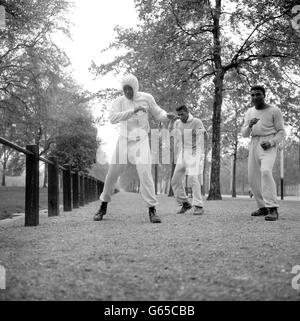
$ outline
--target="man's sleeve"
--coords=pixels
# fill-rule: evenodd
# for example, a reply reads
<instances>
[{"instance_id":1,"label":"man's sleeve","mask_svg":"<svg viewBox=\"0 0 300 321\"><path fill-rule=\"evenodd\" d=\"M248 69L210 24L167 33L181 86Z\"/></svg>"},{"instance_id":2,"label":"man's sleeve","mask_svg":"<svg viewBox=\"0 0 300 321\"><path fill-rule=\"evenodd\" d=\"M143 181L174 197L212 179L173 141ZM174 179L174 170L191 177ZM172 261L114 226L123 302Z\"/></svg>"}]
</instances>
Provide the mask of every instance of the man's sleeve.
<instances>
[{"instance_id":1,"label":"man's sleeve","mask_svg":"<svg viewBox=\"0 0 300 321\"><path fill-rule=\"evenodd\" d=\"M274 120L274 126L277 132L272 140L273 141L275 145L283 143L284 139L285 141L286 134L284 124L284 120L281 112L279 108L276 108L274 114L273 118Z\"/></svg>"},{"instance_id":2,"label":"man's sleeve","mask_svg":"<svg viewBox=\"0 0 300 321\"><path fill-rule=\"evenodd\" d=\"M192 138L196 145L192 147L194 148L192 149L199 148L199 146L201 150L201 154L205 155L204 154L204 148L205 150L204 141L204 136L206 132L205 128L202 121L199 119L197 119L197 121L193 129L193 135L195 135L195 138Z\"/></svg>"},{"instance_id":3,"label":"man's sleeve","mask_svg":"<svg viewBox=\"0 0 300 321\"><path fill-rule=\"evenodd\" d=\"M112 124L115 124L121 121L123 121L127 120L132 117L134 113L133 109L131 110L121 111L121 100L119 99L117 99L113 102L112 107L109 115L109 119Z\"/></svg>"},{"instance_id":4,"label":"man's sleeve","mask_svg":"<svg viewBox=\"0 0 300 321\"><path fill-rule=\"evenodd\" d=\"M196 132L196 134L201 133L206 133L206 130L204 126L202 121L199 119L197 119L197 122L195 128L194 128Z\"/></svg>"},{"instance_id":5,"label":"man's sleeve","mask_svg":"<svg viewBox=\"0 0 300 321\"><path fill-rule=\"evenodd\" d=\"M249 110L248 110L245 115L244 120L244 121L241 131L243 137L249 137L251 132L251 129L249 127L249 121L250 123L249 114Z\"/></svg>"},{"instance_id":6,"label":"man's sleeve","mask_svg":"<svg viewBox=\"0 0 300 321\"><path fill-rule=\"evenodd\" d=\"M150 112L154 117L155 118L159 121L166 122L170 121L169 120L167 117L167 112L157 105L157 104L153 96L149 94L148 98L149 104L149 108Z\"/></svg>"}]
</instances>

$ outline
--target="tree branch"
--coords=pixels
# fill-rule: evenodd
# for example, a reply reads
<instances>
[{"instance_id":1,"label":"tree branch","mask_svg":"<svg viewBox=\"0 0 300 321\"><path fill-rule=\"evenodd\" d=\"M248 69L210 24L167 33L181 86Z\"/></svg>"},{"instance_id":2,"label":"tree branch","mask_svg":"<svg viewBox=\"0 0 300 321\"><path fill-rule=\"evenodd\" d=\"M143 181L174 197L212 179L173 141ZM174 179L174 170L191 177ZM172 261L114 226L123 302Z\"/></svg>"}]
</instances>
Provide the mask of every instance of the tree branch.
<instances>
[{"instance_id":1,"label":"tree branch","mask_svg":"<svg viewBox=\"0 0 300 321\"><path fill-rule=\"evenodd\" d=\"M195 75L195 76L199 82L206 78L211 76L215 74L215 71L212 71L214 72L204 74L204 75L200 77L200 78Z\"/></svg>"},{"instance_id":2,"label":"tree branch","mask_svg":"<svg viewBox=\"0 0 300 321\"><path fill-rule=\"evenodd\" d=\"M202 33L209 32L213 32L214 26L212 25L204 25L199 28L198 28L197 32L192 33L185 29L180 22L178 17L176 13L175 14L175 9L171 2L170 4L172 13L174 15L176 22L177 25L180 29L182 31L189 36L194 38L198 35Z\"/></svg>"},{"instance_id":3,"label":"tree branch","mask_svg":"<svg viewBox=\"0 0 300 321\"><path fill-rule=\"evenodd\" d=\"M289 11L287 10L281 14L277 16L273 17L270 17L266 19L257 25L255 27L245 40L244 42L238 51L232 59L232 62L236 62L238 58L242 53L244 50L244 48L249 40L258 29L265 24L270 21L275 20L282 17L283 16Z\"/></svg>"},{"instance_id":4,"label":"tree branch","mask_svg":"<svg viewBox=\"0 0 300 321\"><path fill-rule=\"evenodd\" d=\"M289 76L288 76L284 70L283 68L282 71L284 74L288 79L287 81L286 79L284 80L291 84L299 88L300 88L299 84L298 84L291 80Z\"/></svg>"}]
</instances>

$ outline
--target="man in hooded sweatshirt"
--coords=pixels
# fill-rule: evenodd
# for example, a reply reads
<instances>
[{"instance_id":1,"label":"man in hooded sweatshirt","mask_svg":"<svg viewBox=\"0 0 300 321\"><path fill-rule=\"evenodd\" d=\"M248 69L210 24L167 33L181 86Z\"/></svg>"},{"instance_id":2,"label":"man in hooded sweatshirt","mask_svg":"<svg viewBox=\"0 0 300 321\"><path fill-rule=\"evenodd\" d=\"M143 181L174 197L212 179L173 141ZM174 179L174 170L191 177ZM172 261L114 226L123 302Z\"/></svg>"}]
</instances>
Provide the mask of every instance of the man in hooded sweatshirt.
<instances>
[{"instance_id":1,"label":"man in hooded sweatshirt","mask_svg":"<svg viewBox=\"0 0 300 321\"><path fill-rule=\"evenodd\" d=\"M161 220L157 214L155 208L158 204L155 194L155 189L151 171L151 155L148 135L150 128L148 120L148 113L152 115L159 121L167 122L178 117L172 113L168 113L158 106L151 94L138 91L139 87L137 78L133 75L126 75L122 81L122 88L124 95L119 97L113 102L109 117L111 124L120 123L120 134L105 181L103 191L100 196L101 204L99 209L94 217L94 221L101 221L107 210L107 204L111 201L111 197L116 183L119 177L127 167L128 162L135 164L140 181L140 189L141 195L149 209L149 217L151 223L161 223Z\"/></svg>"},{"instance_id":2,"label":"man in hooded sweatshirt","mask_svg":"<svg viewBox=\"0 0 300 321\"><path fill-rule=\"evenodd\" d=\"M253 216L264 216L266 221L274 221L278 220L278 209L279 205L277 200L276 185L272 174L272 170L274 165L277 153L277 149L283 141L286 135L284 125L283 115L278 107L269 105L265 101L265 87L257 85L251 87L251 99L254 106L247 110L242 130L243 137L247 137L251 136L251 141L249 146L248 171L249 184L257 204L258 209L250 214Z\"/></svg>"}]
</instances>

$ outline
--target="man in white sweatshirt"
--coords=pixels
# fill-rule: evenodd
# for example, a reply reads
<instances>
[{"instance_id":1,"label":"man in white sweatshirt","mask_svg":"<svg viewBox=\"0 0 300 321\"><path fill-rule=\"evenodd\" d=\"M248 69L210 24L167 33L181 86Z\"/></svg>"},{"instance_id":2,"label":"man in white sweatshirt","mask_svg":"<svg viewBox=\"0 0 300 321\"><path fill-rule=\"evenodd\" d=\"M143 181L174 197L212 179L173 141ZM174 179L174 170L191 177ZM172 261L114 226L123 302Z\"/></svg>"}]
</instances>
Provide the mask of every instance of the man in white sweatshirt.
<instances>
[{"instance_id":1,"label":"man in white sweatshirt","mask_svg":"<svg viewBox=\"0 0 300 321\"><path fill-rule=\"evenodd\" d=\"M265 89L261 86L253 86L251 89L251 97L254 107L249 108L246 113L242 130L243 137L247 137L251 136L251 141L249 147L248 170L248 177L249 183L258 207L259 208L250 215L255 216L264 216L266 221L273 221L278 220L278 209L279 205L277 200L276 185L272 174L272 170L275 162L278 147L283 141L285 137L285 133L283 117L279 108L265 103Z\"/></svg>"},{"instance_id":2,"label":"man in white sweatshirt","mask_svg":"<svg viewBox=\"0 0 300 321\"><path fill-rule=\"evenodd\" d=\"M113 102L109 117L112 124L120 123L120 135L105 181L103 191L100 196L101 205L94 217L94 221L101 221L107 210L107 204L111 201L111 197L116 183L119 177L125 170L129 162L136 165L137 171L140 181L140 192L149 209L149 214L150 222L155 223L162 223L156 212L156 206L158 202L155 196L155 191L154 184L151 172L151 157L148 134L150 128L148 120L148 113L152 114L157 120L165 122L173 119L177 116L172 113L168 113L157 105L152 95L138 91L139 87L138 81L136 77L132 75L127 75L122 82L122 88L124 95L119 97Z\"/></svg>"},{"instance_id":3,"label":"man in white sweatshirt","mask_svg":"<svg viewBox=\"0 0 300 321\"><path fill-rule=\"evenodd\" d=\"M175 197L178 203L182 205L181 209L178 212L178 214L184 214L194 206L193 215L201 215L204 213L203 204L201 193L201 185L199 179L199 174L202 179L203 170L204 152L204 139L205 129L201 120L191 115L185 105L183 105L176 108L177 115L179 119L175 121L174 126L176 165L172 179L172 186ZM185 191L184 186L184 179L186 174L189 175L192 187L193 199L191 205Z\"/></svg>"}]
</instances>

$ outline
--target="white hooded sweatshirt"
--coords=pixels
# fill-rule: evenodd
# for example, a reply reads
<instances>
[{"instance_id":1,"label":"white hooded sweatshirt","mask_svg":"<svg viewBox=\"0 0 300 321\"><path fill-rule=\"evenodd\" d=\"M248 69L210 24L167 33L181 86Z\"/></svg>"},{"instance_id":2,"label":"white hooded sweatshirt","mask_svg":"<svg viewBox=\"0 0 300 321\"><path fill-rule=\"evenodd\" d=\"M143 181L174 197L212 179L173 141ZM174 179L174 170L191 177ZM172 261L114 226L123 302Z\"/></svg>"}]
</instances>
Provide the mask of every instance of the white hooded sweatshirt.
<instances>
[{"instance_id":1,"label":"white hooded sweatshirt","mask_svg":"<svg viewBox=\"0 0 300 321\"><path fill-rule=\"evenodd\" d=\"M133 100L128 99L125 95L119 97L113 102L109 117L111 123L115 124L120 122L120 136L125 137L129 139L135 139L137 136L142 137L147 136L150 129L148 118L149 111L158 121L168 121L167 114L164 110L157 105L152 95L147 93L142 92L138 92L139 86L137 78L133 75L128 75L122 79L122 90L126 84L133 88ZM135 115L134 108L138 106L141 106L145 108L147 112L138 111Z\"/></svg>"}]
</instances>

